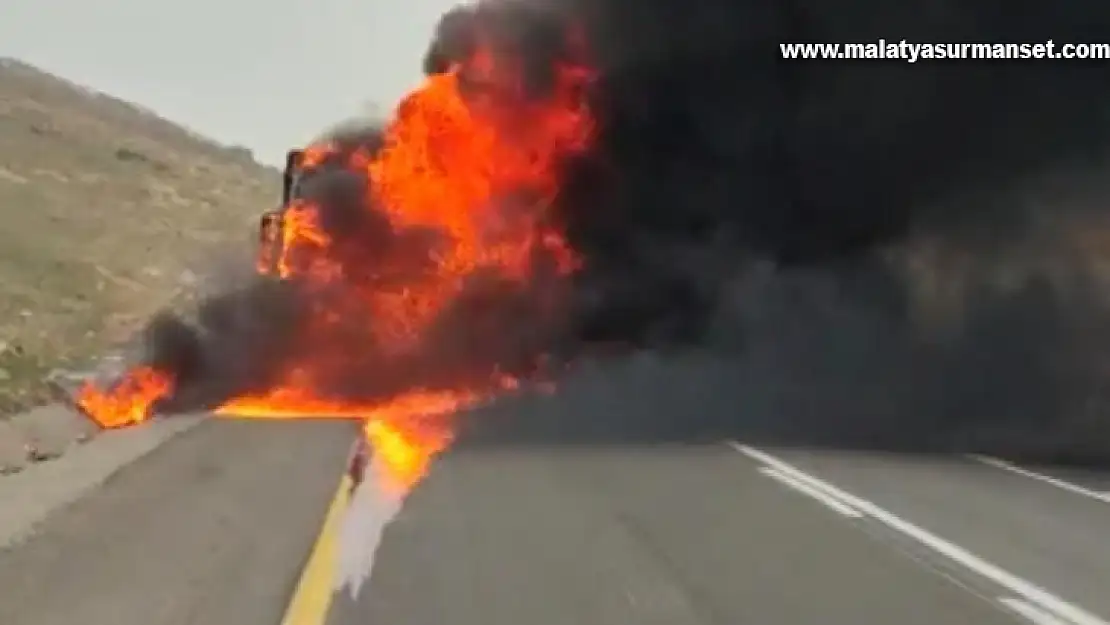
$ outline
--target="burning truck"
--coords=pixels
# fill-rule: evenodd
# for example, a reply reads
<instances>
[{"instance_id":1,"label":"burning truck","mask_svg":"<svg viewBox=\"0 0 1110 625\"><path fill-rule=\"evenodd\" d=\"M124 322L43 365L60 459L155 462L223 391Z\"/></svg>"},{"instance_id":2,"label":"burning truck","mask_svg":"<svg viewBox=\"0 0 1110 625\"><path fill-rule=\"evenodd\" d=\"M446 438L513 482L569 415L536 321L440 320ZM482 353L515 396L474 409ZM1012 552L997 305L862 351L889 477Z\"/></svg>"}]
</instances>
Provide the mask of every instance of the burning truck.
<instances>
[{"instance_id":1,"label":"burning truck","mask_svg":"<svg viewBox=\"0 0 1110 625\"><path fill-rule=\"evenodd\" d=\"M259 238L256 253L256 268L259 274L290 278L291 272L281 264L288 236L295 236L298 231L295 223L287 230L286 223L290 210L312 204L323 206L333 215L340 210L358 211L362 208L364 199L363 194L365 181L360 178L357 172L350 171L345 162L331 153L332 148L324 145L300 149L292 149L287 152L282 176L281 199L279 206L263 213L259 221Z\"/></svg>"},{"instance_id":2,"label":"burning truck","mask_svg":"<svg viewBox=\"0 0 1110 625\"><path fill-rule=\"evenodd\" d=\"M525 41L477 26L482 12L503 10L480 4L460 11L475 27L465 46L441 50L424 83L401 101L389 119L354 129L341 129L286 155L279 207L260 215L254 272L247 281L203 299L193 312L167 311L151 320L143 333L141 352L130 367L110 381L90 381L75 393L78 407L103 428L129 427L159 415L205 411L220 417L263 419L347 418L361 422L364 436L353 454L352 467L364 462L368 447L383 470L385 489L404 494L425 474L433 457L453 442L457 413L535 379L564 315L568 282L582 262L567 241L554 214L565 166L590 147L595 126L586 95L594 75L574 30L558 28L562 42L552 45L542 86L522 80Z\"/></svg>"}]
</instances>

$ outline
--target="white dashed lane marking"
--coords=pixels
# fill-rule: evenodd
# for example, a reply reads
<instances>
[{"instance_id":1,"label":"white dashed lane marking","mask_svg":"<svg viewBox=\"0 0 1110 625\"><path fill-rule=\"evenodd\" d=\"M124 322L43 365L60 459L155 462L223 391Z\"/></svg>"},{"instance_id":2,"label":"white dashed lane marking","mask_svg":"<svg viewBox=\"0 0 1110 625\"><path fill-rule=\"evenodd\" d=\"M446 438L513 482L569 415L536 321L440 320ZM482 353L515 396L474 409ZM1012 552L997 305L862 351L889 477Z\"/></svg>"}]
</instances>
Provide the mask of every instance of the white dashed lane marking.
<instances>
[{"instance_id":1,"label":"white dashed lane marking","mask_svg":"<svg viewBox=\"0 0 1110 625\"><path fill-rule=\"evenodd\" d=\"M971 455L970 457L982 463L1032 479L1037 480L1074 494L1090 498L1101 502L1110 504L1110 493L1096 491L1047 475L1019 467L1002 459L980 455Z\"/></svg>"},{"instance_id":2,"label":"white dashed lane marking","mask_svg":"<svg viewBox=\"0 0 1110 625\"><path fill-rule=\"evenodd\" d=\"M879 523L958 565L964 569L1006 590L1008 594L999 600L1005 607L1038 625L1110 625L1108 621L974 554L968 550L908 521L877 505L805 472L766 452L732 441L730 447L774 471L772 477L780 475L805 488L807 493L820 493L822 503L834 502L844 510L849 510Z\"/></svg>"}]
</instances>

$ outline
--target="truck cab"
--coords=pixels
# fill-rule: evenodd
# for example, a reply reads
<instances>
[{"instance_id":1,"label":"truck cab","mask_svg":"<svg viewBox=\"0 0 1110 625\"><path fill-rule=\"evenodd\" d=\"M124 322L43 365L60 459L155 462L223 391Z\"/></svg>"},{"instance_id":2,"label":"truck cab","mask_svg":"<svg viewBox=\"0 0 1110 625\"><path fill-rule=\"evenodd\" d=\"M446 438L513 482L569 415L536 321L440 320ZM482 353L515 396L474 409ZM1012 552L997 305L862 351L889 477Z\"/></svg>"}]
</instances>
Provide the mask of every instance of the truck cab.
<instances>
[{"instance_id":1,"label":"truck cab","mask_svg":"<svg viewBox=\"0 0 1110 625\"><path fill-rule=\"evenodd\" d=\"M277 208L265 212L260 216L259 229L259 247L257 253L257 268L260 273L271 274L276 273L276 267L281 255L283 220L285 211L294 200L300 196L300 183L302 166L304 159L304 150L294 149L287 152L283 173L281 201Z\"/></svg>"}]
</instances>

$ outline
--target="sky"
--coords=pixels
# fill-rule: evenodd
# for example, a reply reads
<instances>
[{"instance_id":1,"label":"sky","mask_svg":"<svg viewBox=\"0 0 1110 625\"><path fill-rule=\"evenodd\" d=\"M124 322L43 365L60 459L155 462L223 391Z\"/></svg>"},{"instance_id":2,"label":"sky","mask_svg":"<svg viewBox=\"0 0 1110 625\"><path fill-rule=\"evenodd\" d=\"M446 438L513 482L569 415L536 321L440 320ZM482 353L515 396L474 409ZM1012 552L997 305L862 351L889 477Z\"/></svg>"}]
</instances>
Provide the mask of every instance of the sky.
<instances>
[{"instance_id":1,"label":"sky","mask_svg":"<svg viewBox=\"0 0 1110 625\"><path fill-rule=\"evenodd\" d=\"M373 106L387 110L420 79L420 62L439 16L458 1L447 0L0 0L0 57L14 57L78 83L145 106L215 140L250 147L259 161L279 164L288 148L305 143L331 124Z\"/></svg>"}]
</instances>

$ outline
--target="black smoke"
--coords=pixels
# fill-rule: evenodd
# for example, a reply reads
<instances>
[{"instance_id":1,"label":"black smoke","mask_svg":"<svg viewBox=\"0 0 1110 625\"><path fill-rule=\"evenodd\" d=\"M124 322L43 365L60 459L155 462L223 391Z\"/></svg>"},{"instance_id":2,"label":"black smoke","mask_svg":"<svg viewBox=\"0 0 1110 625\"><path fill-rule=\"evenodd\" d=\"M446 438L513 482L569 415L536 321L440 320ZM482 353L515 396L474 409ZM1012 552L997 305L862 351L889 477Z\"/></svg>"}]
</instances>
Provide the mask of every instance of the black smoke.
<instances>
[{"instance_id":1,"label":"black smoke","mask_svg":"<svg viewBox=\"0 0 1110 625\"><path fill-rule=\"evenodd\" d=\"M1106 148L1110 130L1105 60L783 61L780 42L1017 42L1093 43L1110 41L1110 5L946 0L806 2L801 0L491 0L445 14L422 63L426 73L442 72L483 44L519 62L525 87L542 98L557 62L588 57L597 74L587 96L598 124L595 147L566 164L555 217L586 262L556 314L538 303L550 285L525 292L490 278L461 300L436 333L438 349L410 361L391 363L372 353L353 356L335 369L376 374L338 377L336 392L366 395L503 366L526 372L542 353L581 363L602 345L617 346L618 359L574 367L558 395L499 425L496 437L630 441L757 435L810 442L924 449L971 448L1088 459L1110 459L1110 429L1100 403L1105 381L1104 253L1097 242L1107 231ZM299 292L295 285L253 284L207 303L199 326L165 321L153 352L204 382L206 400L268 385L277 364L303 348L282 338L324 294ZM436 233L396 233L342 196L342 176L324 170L317 192L328 195L330 229L357 245L373 239L383 264L414 273ZM342 136L350 147L381 145L373 129Z\"/></svg>"},{"instance_id":2,"label":"black smoke","mask_svg":"<svg viewBox=\"0 0 1110 625\"><path fill-rule=\"evenodd\" d=\"M569 376L559 397L531 408L552 416L503 424L518 436L618 441L758 435L809 442L923 449L969 448L1065 459L1110 460L1110 419L1102 405L1106 374L1105 257L1110 185L1104 182L1110 125L1105 60L783 61L780 42L959 42L1091 44L1110 40L1110 8L1094 1L1052 6L1044 3L706 0L702 2L553 0L545 3L491 2L445 16L424 63L430 69L465 56L477 40L494 32L526 58L525 67L549 68L564 51L552 43L552 27L581 29L599 76L589 96L599 124L596 148L568 166L558 213L573 244L588 260L576 283L575 337L630 346L640 356Z\"/></svg>"},{"instance_id":3,"label":"black smoke","mask_svg":"<svg viewBox=\"0 0 1110 625\"><path fill-rule=\"evenodd\" d=\"M599 270L658 277L659 282L642 289L671 296L677 282L686 284L694 304L704 303L688 274L720 273L708 259L688 259L697 252L726 266L756 256L786 267L814 267L868 254L926 232L964 241L971 250L1014 243L1048 219L1083 208L1101 212L1101 205L1031 207L1020 197L1005 196L1024 180L1061 168L1083 168L1104 158L1110 124L1103 105L1108 89L1098 77L1106 65L1097 61L918 61L782 61L779 42L863 42L904 39L914 42L1044 42L1098 42L1110 35L1110 10L1092 1L1061 8L1032 3L911 2L890 6L861 1L828 3L715 0L690 4L669 0L630 3L565 1L569 15L584 24L601 76L593 97L601 128L598 147L570 179L564 204L570 237Z\"/></svg>"}]
</instances>

